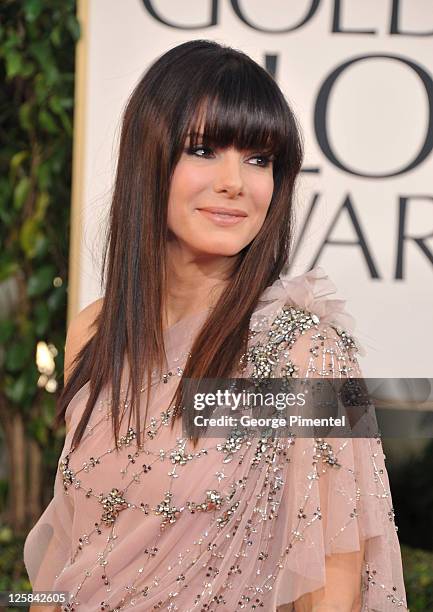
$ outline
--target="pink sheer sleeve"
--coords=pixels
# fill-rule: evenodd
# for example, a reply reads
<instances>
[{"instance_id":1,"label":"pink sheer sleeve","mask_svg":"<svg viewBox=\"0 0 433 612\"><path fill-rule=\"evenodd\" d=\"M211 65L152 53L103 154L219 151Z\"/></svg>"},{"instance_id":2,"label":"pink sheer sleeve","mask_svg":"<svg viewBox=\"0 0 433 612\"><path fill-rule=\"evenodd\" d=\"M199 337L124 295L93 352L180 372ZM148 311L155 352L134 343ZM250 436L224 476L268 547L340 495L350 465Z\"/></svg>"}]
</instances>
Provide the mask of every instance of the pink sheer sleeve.
<instances>
[{"instance_id":1,"label":"pink sheer sleeve","mask_svg":"<svg viewBox=\"0 0 433 612\"><path fill-rule=\"evenodd\" d=\"M70 559L72 543L72 533L74 517L74 506L70 492L64 492L62 471L68 467L62 462L71 441L72 431L78 420L85 403L83 399L88 387L87 382L72 399L67 409L65 417L69 432L66 437L64 446L59 460L55 478L53 498L27 537L24 546L24 561L33 591L56 590L56 582L58 574Z\"/></svg>"},{"instance_id":2,"label":"pink sheer sleeve","mask_svg":"<svg viewBox=\"0 0 433 612\"><path fill-rule=\"evenodd\" d=\"M27 536L24 549L24 560L33 591L55 590L56 574L64 566L70 555L71 545L71 536L73 517L73 509L68 497L63 492L63 485L60 472L57 471L53 498L35 526Z\"/></svg>"},{"instance_id":3,"label":"pink sheer sleeve","mask_svg":"<svg viewBox=\"0 0 433 612\"><path fill-rule=\"evenodd\" d=\"M290 460L286 478L285 508L279 508L288 518L284 532L286 556L277 584L277 609L283 611L376 611L407 610L400 550L389 483L381 440L373 437L335 438L296 437L289 447ZM286 304L284 318L303 317L303 330L285 346L282 342L277 367L272 375L277 378L333 378L338 379L363 378L358 361L359 345L347 329L353 320L343 309L344 300L328 300L325 295L335 291L331 282L316 270L310 272L310 283L295 281L298 304ZM290 293L290 281L283 290ZM321 292L325 285L328 291Z\"/></svg>"}]
</instances>

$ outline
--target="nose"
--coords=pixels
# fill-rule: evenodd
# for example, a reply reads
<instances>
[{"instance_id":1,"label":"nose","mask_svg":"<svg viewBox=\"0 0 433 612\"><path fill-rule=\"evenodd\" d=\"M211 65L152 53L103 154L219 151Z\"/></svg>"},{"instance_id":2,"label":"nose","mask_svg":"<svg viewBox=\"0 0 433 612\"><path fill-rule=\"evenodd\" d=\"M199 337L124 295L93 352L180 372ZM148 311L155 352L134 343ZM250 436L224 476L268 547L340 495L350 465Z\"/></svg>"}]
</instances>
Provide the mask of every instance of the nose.
<instances>
[{"instance_id":1,"label":"nose","mask_svg":"<svg viewBox=\"0 0 433 612\"><path fill-rule=\"evenodd\" d=\"M226 192L229 197L234 197L242 192L243 184L243 180L241 170L241 157L240 153L232 149L232 150L225 151L221 154L217 165L217 169L214 184L214 190L218 193L222 193Z\"/></svg>"}]
</instances>

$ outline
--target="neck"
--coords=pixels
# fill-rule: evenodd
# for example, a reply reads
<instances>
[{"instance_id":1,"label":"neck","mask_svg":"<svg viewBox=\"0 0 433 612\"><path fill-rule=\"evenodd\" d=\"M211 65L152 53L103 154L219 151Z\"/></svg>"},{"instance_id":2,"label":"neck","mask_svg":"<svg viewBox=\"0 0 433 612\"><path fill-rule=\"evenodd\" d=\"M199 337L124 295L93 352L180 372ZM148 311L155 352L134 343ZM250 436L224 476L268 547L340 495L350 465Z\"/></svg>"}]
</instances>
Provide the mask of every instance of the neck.
<instances>
[{"instance_id":1,"label":"neck","mask_svg":"<svg viewBox=\"0 0 433 612\"><path fill-rule=\"evenodd\" d=\"M169 258L168 264L165 306L163 315L163 326L167 328L176 323L185 317L196 312L200 312L216 304L228 281L228 275L233 264L232 258L226 257L203 258L179 256Z\"/></svg>"}]
</instances>

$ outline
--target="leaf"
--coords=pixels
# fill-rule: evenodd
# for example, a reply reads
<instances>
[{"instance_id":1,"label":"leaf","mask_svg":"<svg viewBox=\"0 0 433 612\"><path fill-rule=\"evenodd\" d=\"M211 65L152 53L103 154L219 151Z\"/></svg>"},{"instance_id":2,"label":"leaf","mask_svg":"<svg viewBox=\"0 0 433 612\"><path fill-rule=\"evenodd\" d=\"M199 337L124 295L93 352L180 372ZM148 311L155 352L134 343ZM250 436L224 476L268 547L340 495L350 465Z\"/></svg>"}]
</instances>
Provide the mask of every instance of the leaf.
<instances>
[{"instance_id":1,"label":"leaf","mask_svg":"<svg viewBox=\"0 0 433 612\"><path fill-rule=\"evenodd\" d=\"M78 41L79 37L80 39L81 31L80 24L74 15L70 15L67 17L66 24L67 28L71 34L74 41Z\"/></svg>"},{"instance_id":2,"label":"leaf","mask_svg":"<svg viewBox=\"0 0 433 612\"><path fill-rule=\"evenodd\" d=\"M58 69L55 64L52 62L47 64L44 68L46 79L46 85L49 90L52 87L57 87L58 83L60 77Z\"/></svg>"},{"instance_id":3,"label":"leaf","mask_svg":"<svg viewBox=\"0 0 433 612\"><path fill-rule=\"evenodd\" d=\"M12 181L15 181L17 170L22 164L23 161L29 157L29 153L27 150L23 150L18 152L13 155L10 162L11 178Z\"/></svg>"},{"instance_id":4,"label":"leaf","mask_svg":"<svg viewBox=\"0 0 433 612\"><path fill-rule=\"evenodd\" d=\"M39 16L42 10L43 6L41 0L25 0L24 5L24 12L26 20L30 22L34 22Z\"/></svg>"},{"instance_id":5,"label":"leaf","mask_svg":"<svg viewBox=\"0 0 433 612\"><path fill-rule=\"evenodd\" d=\"M48 428L52 426L56 411L56 405L55 396L52 394L46 393L43 398L42 409L42 419L44 423Z\"/></svg>"},{"instance_id":6,"label":"leaf","mask_svg":"<svg viewBox=\"0 0 433 612\"><path fill-rule=\"evenodd\" d=\"M27 391L27 382L26 378L25 373L22 373L17 379L9 378L6 380L5 389L5 393L8 398L13 402L19 405L22 403L28 394Z\"/></svg>"},{"instance_id":7,"label":"leaf","mask_svg":"<svg viewBox=\"0 0 433 612\"><path fill-rule=\"evenodd\" d=\"M8 51L9 51L20 45L21 41L21 39L17 32L13 29L9 28L7 32L8 36L7 40L5 41L4 48Z\"/></svg>"},{"instance_id":8,"label":"leaf","mask_svg":"<svg viewBox=\"0 0 433 612\"><path fill-rule=\"evenodd\" d=\"M8 79L11 79L20 73L22 65L22 55L14 49L9 51L5 51L6 69L6 75Z\"/></svg>"},{"instance_id":9,"label":"leaf","mask_svg":"<svg viewBox=\"0 0 433 612\"><path fill-rule=\"evenodd\" d=\"M25 254L28 259L32 259L35 255L36 246L40 232L40 226L39 222L35 216L33 216L25 220L21 228L20 233L20 243L21 247Z\"/></svg>"},{"instance_id":10,"label":"leaf","mask_svg":"<svg viewBox=\"0 0 433 612\"><path fill-rule=\"evenodd\" d=\"M27 78L32 75L35 69L35 67L34 63L30 61L27 61L22 64L22 68L20 73L20 77Z\"/></svg>"},{"instance_id":11,"label":"leaf","mask_svg":"<svg viewBox=\"0 0 433 612\"><path fill-rule=\"evenodd\" d=\"M34 313L35 317L34 322L34 329L36 337L42 337L47 333L50 322L50 312L46 303L44 302L40 302L35 306Z\"/></svg>"},{"instance_id":12,"label":"leaf","mask_svg":"<svg viewBox=\"0 0 433 612\"><path fill-rule=\"evenodd\" d=\"M33 275L29 277L27 288L27 293L29 297L34 297L42 294L48 290L52 285L53 280L56 274L55 266L49 265L45 265L35 271Z\"/></svg>"},{"instance_id":13,"label":"leaf","mask_svg":"<svg viewBox=\"0 0 433 612\"><path fill-rule=\"evenodd\" d=\"M56 25L51 32L50 37L50 39L54 47L60 47L62 42L61 34L61 30L60 26Z\"/></svg>"},{"instance_id":14,"label":"leaf","mask_svg":"<svg viewBox=\"0 0 433 612\"><path fill-rule=\"evenodd\" d=\"M36 171L36 175L38 186L40 190L47 190L51 185L51 161L45 160L37 167Z\"/></svg>"},{"instance_id":15,"label":"leaf","mask_svg":"<svg viewBox=\"0 0 433 612\"><path fill-rule=\"evenodd\" d=\"M54 134L58 133L59 129L56 124L52 116L45 110L41 108L38 115L38 119L41 127L50 133Z\"/></svg>"},{"instance_id":16,"label":"leaf","mask_svg":"<svg viewBox=\"0 0 433 612\"><path fill-rule=\"evenodd\" d=\"M25 102L19 107L18 115L21 127L28 132L32 127L31 116L32 106L29 102Z\"/></svg>"},{"instance_id":17,"label":"leaf","mask_svg":"<svg viewBox=\"0 0 433 612\"><path fill-rule=\"evenodd\" d=\"M21 209L29 193L31 184L29 177L25 176L19 180L14 190L14 207L17 211Z\"/></svg>"},{"instance_id":18,"label":"leaf","mask_svg":"<svg viewBox=\"0 0 433 612\"><path fill-rule=\"evenodd\" d=\"M11 319L5 319L0 321L0 344L5 344L12 336L15 329L15 325Z\"/></svg>"},{"instance_id":19,"label":"leaf","mask_svg":"<svg viewBox=\"0 0 433 612\"><path fill-rule=\"evenodd\" d=\"M61 121L66 133L71 136L73 131L72 128L72 124L70 119L68 115L62 110L60 114Z\"/></svg>"},{"instance_id":20,"label":"leaf","mask_svg":"<svg viewBox=\"0 0 433 612\"><path fill-rule=\"evenodd\" d=\"M48 434L46 426L43 420L41 418L34 422L34 427L33 431L34 435L38 442L42 445L46 445L47 441Z\"/></svg>"},{"instance_id":21,"label":"leaf","mask_svg":"<svg viewBox=\"0 0 433 612\"><path fill-rule=\"evenodd\" d=\"M13 539L13 533L12 529L8 526L7 525L3 525L0 529L0 541L2 544L6 544L10 543Z\"/></svg>"},{"instance_id":22,"label":"leaf","mask_svg":"<svg viewBox=\"0 0 433 612\"><path fill-rule=\"evenodd\" d=\"M0 207L0 228L3 223L3 227L5 227L10 226L13 222L13 209L8 210L4 208Z\"/></svg>"},{"instance_id":23,"label":"leaf","mask_svg":"<svg viewBox=\"0 0 433 612\"><path fill-rule=\"evenodd\" d=\"M33 258L39 258L45 256L48 252L50 243L47 236L41 232L38 232L36 236L35 245L33 254Z\"/></svg>"},{"instance_id":24,"label":"leaf","mask_svg":"<svg viewBox=\"0 0 433 612\"><path fill-rule=\"evenodd\" d=\"M4 281L11 277L12 276L18 271L19 267L18 263L14 261L2 261L4 262L0 262L0 282Z\"/></svg>"},{"instance_id":25,"label":"leaf","mask_svg":"<svg viewBox=\"0 0 433 612\"><path fill-rule=\"evenodd\" d=\"M65 284L55 289L48 298L47 301L48 308L53 312L58 311L60 307L64 304L65 300L66 292L66 286Z\"/></svg>"},{"instance_id":26,"label":"leaf","mask_svg":"<svg viewBox=\"0 0 433 612\"><path fill-rule=\"evenodd\" d=\"M36 211L35 214L35 218L39 221L43 221L45 217L45 214L50 202L50 197L48 191L41 191L38 195L36 199L36 203L35 207Z\"/></svg>"},{"instance_id":27,"label":"leaf","mask_svg":"<svg viewBox=\"0 0 433 612\"><path fill-rule=\"evenodd\" d=\"M61 102L64 109L72 109L74 105L74 99L71 97L65 97L67 98L62 98Z\"/></svg>"},{"instance_id":28,"label":"leaf","mask_svg":"<svg viewBox=\"0 0 433 612\"><path fill-rule=\"evenodd\" d=\"M53 64L53 60L51 51L50 46L48 40L43 40L41 41L33 42L29 47L29 52L37 61L39 65L45 73Z\"/></svg>"},{"instance_id":29,"label":"leaf","mask_svg":"<svg viewBox=\"0 0 433 612\"><path fill-rule=\"evenodd\" d=\"M33 350L33 342L30 343L29 338L21 342L15 342L6 349L5 364L6 369L12 372L20 371L28 362L31 359Z\"/></svg>"},{"instance_id":30,"label":"leaf","mask_svg":"<svg viewBox=\"0 0 433 612\"><path fill-rule=\"evenodd\" d=\"M62 111L62 107L61 102L59 96L53 95L49 98L48 102L50 109L56 114L60 114Z\"/></svg>"},{"instance_id":31,"label":"leaf","mask_svg":"<svg viewBox=\"0 0 433 612\"><path fill-rule=\"evenodd\" d=\"M44 105L47 97L47 86L45 76L41 73L37 73L33 79L34 91L36 98L36 103L39 105Z\"/></svg>"},{"instance_id":32,"label":"leaf","mask_svg":"<svg viewBox=\"0 0 433 612\"><path fill-rule=\"evenodd\" d=\"M0 198L4 200L5 201L10 199L12 194L12 187L9 180L6 176L0 176Z\"/></svg>"}]
</instances>

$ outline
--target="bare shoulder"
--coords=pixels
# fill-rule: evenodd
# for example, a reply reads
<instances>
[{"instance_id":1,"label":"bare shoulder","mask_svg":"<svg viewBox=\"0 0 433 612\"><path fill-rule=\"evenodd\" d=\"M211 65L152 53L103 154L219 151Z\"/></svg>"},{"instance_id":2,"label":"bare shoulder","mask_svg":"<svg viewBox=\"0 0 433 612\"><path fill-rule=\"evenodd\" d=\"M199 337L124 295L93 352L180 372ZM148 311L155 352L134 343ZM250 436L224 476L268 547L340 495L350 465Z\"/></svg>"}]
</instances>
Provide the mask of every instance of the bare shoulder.
<instances>
[{"instance_id":1,"label":"bare shoulder","mask_svg":"<svg viewBox=\"0 0 433 612\"><path fill-rule=\"evenodd\" d=\"M101 309L104 298L99 298L82 309L71 321L68 327L65 346L64 369L64 383L66 384L68 378L71 373L71 369L75 358L82 348L94 334L95 330L93 324Z\"/></svg>"}]
</instances>

